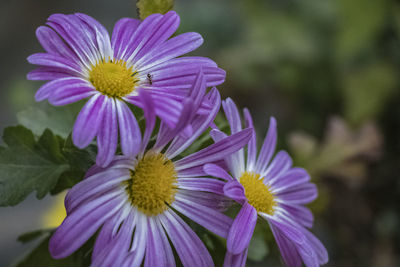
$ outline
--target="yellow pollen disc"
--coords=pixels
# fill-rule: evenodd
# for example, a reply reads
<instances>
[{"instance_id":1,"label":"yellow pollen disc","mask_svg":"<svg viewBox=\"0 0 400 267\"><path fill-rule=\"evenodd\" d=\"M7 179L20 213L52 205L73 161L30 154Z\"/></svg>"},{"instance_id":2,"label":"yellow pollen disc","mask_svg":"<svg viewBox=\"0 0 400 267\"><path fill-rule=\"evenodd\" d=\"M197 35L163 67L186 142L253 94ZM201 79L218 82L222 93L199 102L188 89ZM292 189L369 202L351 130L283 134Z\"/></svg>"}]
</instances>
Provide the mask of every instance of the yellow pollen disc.
<instances>
[{"instance_id":1,"label":"yellow pollen disc","mask_svg":"<svg viewBox=\"0 0 400 267\"><path fill-rule=\"evenodd\" d=\"M132 67L128 68L127 69L126 62L122 60L117 61L99 62L93 67L89 73L89 80L98 91L107 96L120 98L130 93L134 90L136 85L138 81L135 77L138 72L133 72Z\"/></svg>"},{"instance_id":2,"label":"yellow pollen disc","mask_svg":"<svg viewBox=\"0 0 400 267\"><path fill-rule=\"evenodd\" d=\"M269 187L263 183L263 177L260 177L260 175L252 172L244 172L240 178L240 182L243 186L245 190L245 195L248 200L249 204L253 206L258 212L262 212L271 215L273 215L276 204L275 199L274 201L274 196L271 192Z\"/></svg>"},{"instance_id":3,"label":"yellow pollen disc","mask_svg":"<svg viewBox=\"0 0 400 267\"><path fill-rule=\"evenodd\" d=\"M131 178L128 182L127 190L133 206L135 206L142 212L149 216L157 215L163 212L168 208L167 204L171 204L175 199L175 195L177 191L177 174L173 162L160 153L153 153L149 152L139 161L135 167L135 170L131 172Z\"/></svg>"}]
</instances>

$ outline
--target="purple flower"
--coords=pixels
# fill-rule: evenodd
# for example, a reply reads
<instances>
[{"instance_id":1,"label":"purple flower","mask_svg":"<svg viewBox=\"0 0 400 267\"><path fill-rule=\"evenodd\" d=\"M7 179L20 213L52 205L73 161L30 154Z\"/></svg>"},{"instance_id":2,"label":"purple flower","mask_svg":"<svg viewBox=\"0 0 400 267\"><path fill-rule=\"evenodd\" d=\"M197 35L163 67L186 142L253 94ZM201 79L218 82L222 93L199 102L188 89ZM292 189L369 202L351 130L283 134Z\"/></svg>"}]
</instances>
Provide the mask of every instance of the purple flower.
<instances>
[{"instance_id":1,"label":"purple flower","mask_svg":"<svg viewBox=\"0 0 400 267\"><path fill-rule=\"evenodd\" d=\"M145 108L146 127L138 154L134 157L116 156L107 168L103 168L96 165L89 170L85 179L73 187L68 193L65 200L67 217L51 238L49 247L52 257L63 258L74 252L94 234L98 232L92 256L92 266L141 266L143 260L145 266L175 266L174 256L170 243L171 242L184 266L201 266L208 267L214 265L207 249L198 237L178 214L183 215L222 237L227 237L232 220L221 212L227 205L230 200L223 196L224 182L211 178L204 178L205 174L203 168L206 163L217 163L241 148L249 141L252 131L248 129L238 132L197 152L182 158L178 156L211 125L220 107L220 96L215 88L204 96L206 82L201 72L194 82L194 88L189 98L185 99L177 127L172 129L162 122L154 145L147 149L149 140L155 124L154 108ZM208 114L199 114L195 111L205 102L213 108ZM142 103L148 107L154 104L150 99L150 95L146 92L140 95ZM177 135L182 130L187 133Z\"/></svg>"},{"instance_id":2,"label":"purple flower","mask_svg":"<svg viewBox=\"0 0 400 267\"><path fill-rule=\"evenodd\" d=\"M170 38L177 28L180 20L178 15L171 11L164 15L154 14L142 21L126 18L121 19L116 23L111 38L105 28L92 17L79 13L70 15L56 14L50 16L46 24L37 29L37 38L47 53L32 54L27 61L40 67L27 74L29 80L49 80L37 92L35 97L38 102L47 99L53 105L66 105L89 97L89 99L77 117L72 134L74 144L80 148L86 148L97 135L98 150L97 165L106 166L111 162L117 148L119 131L121 149L124 155L133 156L138 152L138 148L141 143L139 126L126 101L142 109L146 108L138 94L143 91L148 92L153 111L170 129L175 127L183 107L182 103L193 83L199 67L203 69L208 87L223 83L226 73L217 67L216 63L205 57L178 57L194 50L202 44L203 38L197 33L186 33Z\"/></svg>"},{"instance_id":3,"label":"purple flower","mask_svg":"<svg viewBox=\"0 0 400 267\"><path fill-rule=\"evenodd\" d=\"M322 243L306 228L311 228L313 224L313 216L310 210L304 206L314 200L317 196L317 189L315 185L309 182L310 178L307 172L301 168L292 167L292 161L289 155L284 151L279 151L273 158L277 136L275 119L271 118L268 131L257 160L256 135L252 129L252 136L247 146L247 161L242 149L226 158L226 163L232 176L219 166L212 164L205 165L204 170L207 174L224 179L226 183L223 188L225 195L243 205L231 226L227 240L227 250L224 266L228 267L245 266L249 242L251 240L258 216L268 221L284 261L287 266L301 266L303 261L308 266L319 266L328 262L328 254ZM223 108L230 125L232 135L240 132L242 128L239 112L233 101L228 98L223 104ZM225 141L226 135L215 128L211 133L213 139L217 142ZM244 109L246 127L253 128L252 118L248 110Z\"/></svg>"}]
</instances>

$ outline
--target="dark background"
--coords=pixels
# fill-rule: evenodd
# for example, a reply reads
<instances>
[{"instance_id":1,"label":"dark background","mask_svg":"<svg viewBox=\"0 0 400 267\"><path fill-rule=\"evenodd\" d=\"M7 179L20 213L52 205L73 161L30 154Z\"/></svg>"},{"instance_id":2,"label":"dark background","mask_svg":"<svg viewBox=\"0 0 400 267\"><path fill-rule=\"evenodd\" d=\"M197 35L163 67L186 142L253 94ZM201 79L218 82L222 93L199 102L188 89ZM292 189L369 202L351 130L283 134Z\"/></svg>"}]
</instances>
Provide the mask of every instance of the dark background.
<instances>
[{"instance_id":1,"label":"dark background","mask_svg":"<svg viewBox=\"0 0 400 267\"><path fill-rule=\"evenodd\" d=\"M305 167L318 185L320 196L311 206L316 218L314 231L327 247L330 255L329 266L399 266L400 216L400 141L400 41L400 2L392 0L203 0L190 1L178 0L174 9L182 16L179 32L196 31L203 35L205 42L194 54L212 58L227 71L226 82L219 87L223 97L232 97L240 107L249 107L253 115L260 138L265 134L269 116L274 115L278 119L279 147L288 150L294 158L296 165ZM41 83L26 81L25 74L33 68L25 61L28 55L42 50L35 36L35 29L44 23L51 13L83 12L95 17L111 31L114 23L121 17L136 17L135 1L123 0L112 1L100 0L81 1L19 0L0 0L0 129L17 123L17 114L34 105L33 95ZM32 196L14 208L0 208L0 266L9 265L16 257L29 249L29 245L21 245L15 240L20 233L40 228L43 224L43 214L47 213L54 200L50 196L39 202ZM248 266L274 265L278 259L276 248L264 225L257 227L249 258Z\"/></svg>"}]
</instances>

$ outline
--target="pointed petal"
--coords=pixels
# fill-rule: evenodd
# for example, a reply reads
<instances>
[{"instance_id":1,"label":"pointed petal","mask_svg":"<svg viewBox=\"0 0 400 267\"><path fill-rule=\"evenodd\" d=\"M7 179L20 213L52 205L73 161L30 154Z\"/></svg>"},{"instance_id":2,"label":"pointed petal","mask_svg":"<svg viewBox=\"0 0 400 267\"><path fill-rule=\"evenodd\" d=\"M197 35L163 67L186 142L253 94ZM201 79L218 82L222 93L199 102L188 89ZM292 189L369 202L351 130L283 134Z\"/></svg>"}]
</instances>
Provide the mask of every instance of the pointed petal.
<instances>
[{"instance_id":1,"label":"pointed petal","mask_svg":"<svg viewBox=\"0 0 400 267\"><path fill-rule=\"evenodd\" d=\"M259 157L256 166L256 172L259 173L264 173L264 172L267 168L270 160L275 150L277 138L277 136L276 121L274 117L271 117L270 122L269 128L259 155Z\"/></svg>"},{"instance_id":2,"label":"pointed petal","mask_svg":"<svg viewBox=\"0 0 400 267\"><path fill-rule=\"evenodd\" d=\"M254 171L255 165L256 165L257 149L257 140L252 118L250 113L248 109L246 107L244 110L244 116L247 128L253 128L253 131L252 136L249 141L247 148L247 160L246 169L249 171Z\"/></svg>"}]
</instances>

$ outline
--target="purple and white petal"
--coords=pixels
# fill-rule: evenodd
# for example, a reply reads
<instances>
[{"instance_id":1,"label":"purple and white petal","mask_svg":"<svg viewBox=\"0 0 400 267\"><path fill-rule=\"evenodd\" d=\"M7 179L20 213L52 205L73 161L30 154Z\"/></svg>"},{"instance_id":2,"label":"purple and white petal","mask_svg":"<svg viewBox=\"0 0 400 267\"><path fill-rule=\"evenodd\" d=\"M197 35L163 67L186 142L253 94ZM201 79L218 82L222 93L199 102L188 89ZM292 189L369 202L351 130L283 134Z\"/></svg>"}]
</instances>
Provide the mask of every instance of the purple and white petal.
<instances>
[{"instance_id":1,"label":"purple and white petal","mask_svg":"<svg viewBox=\"0 0 400 267\"><path fill-rule=\"evenodd\" d=\"M125 180L129 179L130 173L128 169L108 169L87 178L82 181L69 190L66 196L65 201L65 206L68 214L72 213L82 203L89 199L94 199L102 195L106 192L116 188L118 186Z\"/></svg>"},{"instance_id":2,"label":"purple and white petal","mask_svg":"<svg viewBox=\"0 0 400 267\"><path fill-rule=\"evenodd\" d=\"M318 194L317 189L315 184L309 183L305 183L300 185L292 187L291 188L281 192L276 195L276 201L285 204L307 204L311 202L317 198Z\"/></svg>"},{"instance_id":3,"label":"purple and white petal","mask_svg":"<svg viewBox=\"0 0 400 267\"><path fill-rule=\"evenodd\" d=\"M235 219L229 231L227 239L227 250L233 254L237 254L241 253L246 249L247 249L253 234L257 221L257 212L255 208L246 202L242 207Z\"/></svg>"},{"instance_id":4,"label":"purple and white petal","mask_svg":"<svg viewBox=\"0 0 400 267\"><path fill-rule=\"evenodd\" d=\"M159 216L160 220L177 252L182 263L186 267L194 266L201 267L207 267L214 266L213 261L209 253L204 245L197 235L193 231L184 221L171 210L167 210L165 213Z\"/></svg>"},{"instance_id":5,"label":"purple and white petal","mask_svg":"<svg viewBox=\"0 0 400 267\"><path fill-rule=\"evenodd\" d=\"M140 23L140 20L136 19L127 18L123 18L118 21L117 22L114 27L111 39L111 45L114 52L114 57L118 59L121 59L122 52L125 50L129 43L130 39L133 35L134 33L137 29Z\"/></svg>"},{"instance_id":6,"label":"purple and white petal","mask_svg":"<svg viewBox=\"0 0 400 267\"><path fill-rule=\"evenodd\" d=\"M286 266L301 267L302 263L301 258L297 251L296 247L288 238L284 236L280 230L273 224L269 223L272 232L274 236L278 246L281 253L282 258Z\"/></svg>"},{"instance_id":7,"label":"purple and white petal","mask_svg":"<svg viewBox=\"0 0 400 267\"><path fill-rule=\"evenodd\" d=\"M257 161L255 171L256 169L256 173L262 174L267 168L270 160L275 150L277 138L277 136L276 121L274 117L271 117L268 131L263 144Z\"/></svg>"},{"instance_id":8,"label":"purple and white petal","mask_svg":"<svg viewBox=\"0 0 400 267\"><path fill-rule=\"evenodd\" d=\"M177 171L184 169L209 163L222 159L228 155L242 148L248 141L251 136L251 129L245 129L222 140L207 147L184 158L175 162L175 166Z\"/></svg>"},{"instance_id":9,"label":"purple and white petal","mask_svg":"<svg viewBox=\"0 0 400 267\"><path fill-rule=\"evenodd\" d=\"M205 164L203 168L204 172L209 175L212 176L223 179L228 182L229 181L231 181L235 180L229 173L219 166L215 164Z\"/></svg>"},{"instance_id":10,"label":"purple and white petal","mask_svg":"<svg viewBox=\"0 0 400 267\"><path fill-rule=\"evenodd\" d=\"M217 194L224 194L223 187L224 189L225 182L218 180L210 178L199 177L193 178L180 178L179 176L178 181L178 187L182 189L190 190L199 191L209 192Z\"/></svg>"},{"instance_id":11,"label":"purple and white petal","mask_svg":"<svg viewBox=\"0 0 400 267\"><path fill-rule=\"evenodd\" d=\"M157 47L156 51L153 53L146 54L140 61L139 63L135 63L134 67L140 72L144 72L156 65L163 63L169 60L182 55L190 52L196 49L203 43L203 39L200 34L193 32L187 32L189 33L184 33L170 39L164 42L164 43Z\"/></svg>"},{"instance_id":12,"label":"purple and white petal","mask_svg":"<svg viewBox=\"0 0 400 267\"><path fill-rule=\"evenodd\" d=\"M113 99L109 99L105 108L103 120L98 132L97 137L97 141L98 153L96 159L96 164L102 167L106 167L113 159L117 148L118 140L117 110L115 100Z\"/></svg>"},{"instance_id":13,"label":"purple and white petal","mask_svg":"<svg viewBox=\"0 0 400 267\"><path fill-rule=\"evenodd\" d=\"M121 198L106 194L80 207L73 213L67 216L61 225L52 236L49 243L49 251L53 258L58 259L66 257L70 255L85 243L97 230L103 223L120 209L122 204Z\"/></svg>"},{"instance_id":14,"label":"purple and white petal","mask_svg":"<svg viewBox=\"0 0 400 267\"><path fill-rule=\"evenodd\" d=\"M174 209L178 211L184 215L215 234L225 238L227 237L229 229L232 223L232 219L225 215L215 209L212 209L202 205L194 201L190 198L188 198L178 192L175 196L175 200L171 205Z\"/></svg>"},{"instance_id":15,"label":"purple and white petal","mask_svg":"<svg viewBox=\"0 0 400 267\"><path fill-rule=\"evenodd\" d=\"M257 140L252 118L250 113L248 109L246 108L242 111L244 112L245 124L247 128L253 128L253 132L252 136L249 141L247 148L247 159L246 170L250 172L256 171L255 170L256 161L257 153Z\"/></svg>"},{"instance_id":16,"label":"purple and white petal","mask_svg":"<svg viewBox=\"0 0 400 267\"><path fill-rule=\"evenodd\" d=\"M75 122L72 134L72 138L75 145L79 148L83 148L89 145L98 132L98 130L102 122L104 114L104 110L106 106L108 101L112 101L105 96L100 94L97 94L90 98L88 102L84 106L81 110Z\"/></svg>"},{"instance_id":17,"label":"purple and white petal","mask_svg":"<svg viewBox=\"0 0 400 267\"><path fill-rule=\"evenodd\" d=\"M124 267L140 267L143 261L145 254L148 235L147 216L141 213L136 210L136 215L135 220L136 226L135 231L132 242L129 252L121 266Z\"/></svg>"},{"instance_id":18,"label":"purple and white petal","mask_svg":"<svg viewBox=\"0 0 400 267\"><path fill-rule=\"evenodd\" d=\"M146 254L144 263L144 267L150 267L157 266L164 267L175 266L175 262L172 250L167 238L165 234L162 226L157 217L147 217L148 230L149 228L146 249Z\"/></svg>"},{"instance_id":19,"label":"purple and white petal","mask_svg":"<svg viewBox=\"0 0 400 267\"><path fill-rule=\"evenodd\" d=\"M265 172L259 174L263 177L265 177L264 182L272 186L281 176L283 174L292 167L292 160L291 158L286 151L279 151L269 165Z\"/></svg>"},{"instance_id":20,"label":"purple and white petal","mask_svg":"<svg viewBox=\"0 0 400 267\"><path fill-rule=\"evenodd\" d=\"M98 93L88 82L80 78L69 77L55 80L46 84L47 85L46 89L40 88L36 94L36 98L39 102L41 97L39 93L43 90L43 92L47 91L47 92L51 91L48 96L49 103L55 106L60 106L69 104L74 103L83 99L94 95Z\"/></svg>"},{"instance_id":21,"label":"purple and white petal","mask_svg":"<svg viewBox=\"0 0 400 267\"><path fill-rule=\"evenodd\" d=\"M133 157L139 152L141 144L141 133L140 128L137 121L132 112L126 104L122 101L116 100L116 103L118 119L119 130L121 149L123 154L130 157Z\"/></svg>"}]
</instances>

